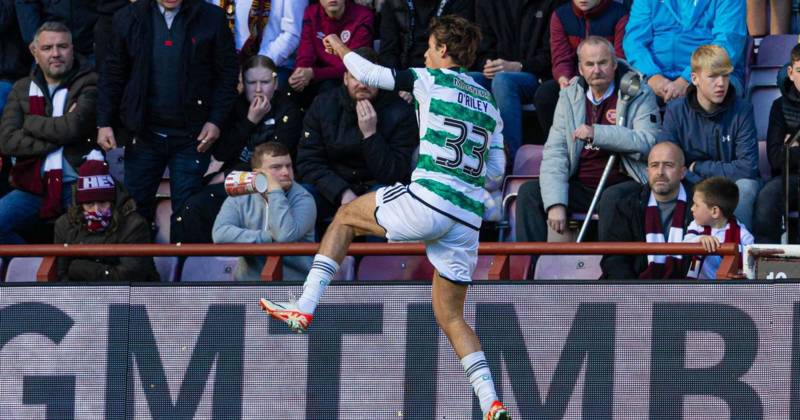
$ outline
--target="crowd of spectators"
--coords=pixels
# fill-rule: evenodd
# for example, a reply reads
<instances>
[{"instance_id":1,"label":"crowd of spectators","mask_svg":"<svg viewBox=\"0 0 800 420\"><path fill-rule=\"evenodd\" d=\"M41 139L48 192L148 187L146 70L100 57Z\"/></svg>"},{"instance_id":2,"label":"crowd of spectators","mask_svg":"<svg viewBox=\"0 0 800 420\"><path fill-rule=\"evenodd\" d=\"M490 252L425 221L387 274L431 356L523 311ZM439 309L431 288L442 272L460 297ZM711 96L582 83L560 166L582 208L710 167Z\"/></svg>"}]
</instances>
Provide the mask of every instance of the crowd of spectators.
<instances>
[{"instance_id":1,"label":"crowd of spectators","mask_svg":"<svg viewBox=\"0 0 800 420\"><path fill-rule=\"evenodd\" d=\"M169 179L171 242L286 242L315 240L340 205L379 187L409 180L419 142L413 93L380 92L351 78L338 55L326 51L322 39L332 33L367 60L398 70L425 65L429 23L440 16L456 14L478 24L482 34L477 63L466 71L492 93L503 120L503 135L509 164L523 143L544 143L541 177L522 186L519 193L517 241L547 241L549 231L564 232L573 213L586 213L609 157L617 156L599 202L598 240L681 241L688 236L706 244L752 231L757 242L778 242L784 142L800 128L800 47L792 51L780 97L770 110L755 110L745 98L746 37L789 32L790 1L720 0L153 0L92 2L85 0L0 0L0 244L20 244L43 239L29 231L40 225L55 227L55 242L114 243L153 241L159 185ZM654 256L642 259L607 256L602 263L604 278L686 276L690 262ZM137 259L98 261L60 260L59 277L73 279L96 276L120 279L133 272L150 272L152 261ZM269 179L267 192L228 198L220 180L233 170L262 172ZM754 112L769 113L768 154L774 178L765 183L760 176ZM710 234L700 225L690 229L692 193L699 182L708 197L728 196L697 204L718 217ZM124 147L124 180L97 170L97 155ZM641 89L622 110L618 96L622 77L633 72L642 78ZM80 198L98 179L111 181L101 200ZM253 278L264 261L244 260L236 278ZM302 278L304 260L287 261L285 270ZM800 148L791 148L789 167L796 172ZM538 139L525 135L530 122L540 128ZM222 163L216 173L208 170L213 161Z\"/></svg>"}]
</instances>

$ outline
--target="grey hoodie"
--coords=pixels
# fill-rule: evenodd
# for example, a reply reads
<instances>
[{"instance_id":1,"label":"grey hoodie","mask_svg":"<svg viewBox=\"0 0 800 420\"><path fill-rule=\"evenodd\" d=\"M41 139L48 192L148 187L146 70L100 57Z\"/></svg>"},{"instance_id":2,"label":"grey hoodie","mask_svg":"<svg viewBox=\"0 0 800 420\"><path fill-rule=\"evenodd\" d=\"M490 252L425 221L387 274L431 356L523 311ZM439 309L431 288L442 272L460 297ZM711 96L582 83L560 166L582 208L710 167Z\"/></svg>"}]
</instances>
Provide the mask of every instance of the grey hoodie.
<instances>
[{"instance_id":1,"label":"grey hoodie","mask_svg":"<svg viewBox=\"0 0 800 420\"><path fill-rule=\"evenodd\" d=\"M269 204L260 194L251 194L226 198L213 226L212 236L214 243L260 243L283 242L313 242L315 238L314 226L316 219L316 207L313 197L299 183L293 183L288 192L277 190L268 193ZM312 256L283 257L283 275L285 280L303 280L309 271L312 261ZM235 276L235 280L259 280L261 271L265 263L265 257L241 257Z\"/></svg>"}]
</instances>

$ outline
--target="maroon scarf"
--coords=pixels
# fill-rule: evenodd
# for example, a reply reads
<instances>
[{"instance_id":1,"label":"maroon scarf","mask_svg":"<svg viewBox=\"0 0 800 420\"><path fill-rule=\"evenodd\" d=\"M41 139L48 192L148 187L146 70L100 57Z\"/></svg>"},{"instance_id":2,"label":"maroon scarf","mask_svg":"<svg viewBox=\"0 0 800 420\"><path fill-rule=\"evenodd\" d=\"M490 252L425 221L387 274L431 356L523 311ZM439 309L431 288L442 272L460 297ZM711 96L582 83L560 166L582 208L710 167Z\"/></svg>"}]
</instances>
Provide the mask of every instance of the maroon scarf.
<instances>
[{"instance_id":1,"label":"maroon scarf","mask_svg":"<svg viewBox=\"0 0 800 420\"><path fill-rule=\"evenodd\" d=\"M725 233L724 243L733 243L740 246L741 233L741 229L736 220L735 217L731 217L728 221L729 226ZM702 265L706 255L695 255L692 259L688 277L693 278L699 278L700 274L702 271ZM694 234L708 236L712 235L712 228L709 226L703 226L703 232L699 232L693 231ZM738 268L741 269L743 268L741 259L740 258Z\"/></svg>"},{"instance_id":2,"label":"maroon scarf","mask_svg":"<svg viewBox=\"0 0 800 420\"><path fill-rule=\"evenodd\" d=\"M684 228L684 216L686 208L686 192L681 184L678 196L677 202L674 208L668 238L664 237L660 214L655 197L651 191L648 204L645 212L645 231L647 243L682 243ZM648 255L648 267L639 275L639 279L666 279L683 278L683 273L679 272L679 261L683 259L681 255Z\"/></svg>"}]
</instances>

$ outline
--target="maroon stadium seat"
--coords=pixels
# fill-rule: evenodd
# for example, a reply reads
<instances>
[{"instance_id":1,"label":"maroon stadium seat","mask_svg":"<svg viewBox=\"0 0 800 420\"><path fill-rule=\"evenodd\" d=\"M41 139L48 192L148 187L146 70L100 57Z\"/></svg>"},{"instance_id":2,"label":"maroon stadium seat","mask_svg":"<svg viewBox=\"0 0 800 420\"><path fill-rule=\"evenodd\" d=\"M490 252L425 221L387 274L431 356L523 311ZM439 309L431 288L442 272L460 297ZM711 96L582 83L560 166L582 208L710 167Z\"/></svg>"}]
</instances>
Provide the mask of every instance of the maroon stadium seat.
<instances>
[{"instance_id":1,"label":"maroon stadium seat","mask_svg":"<svg viewBox=\"0 0 800 420\"><path fill-rule=\"evenodd\" d=\"M601 276L600 261L602 256L598 255L541 255L537 261L534 275L534 279L541 280L548 280L571 279L590 280L597 279Z\"/></svg>"},{"instance_id":2,"label":"maroon stadium seat","mask_svg":"<svg viewBox=\"0 0 800 420\"><path fill-rule=\"evenodd\" d=\"M362 258L357 271L357 280L431 280L434 269L425 256L366 256Z\"/></svg>"},{"instance_id":3,"label":"maroon stadium seat","mask_svg":"<svg viewBox=\"0 0 800 420\"><path fill-rule=\"evenodd\" d=\"M770 35L763 38L759 46L755 64L759 66L783 66L788 62L791 49L798 43L798 35L794 34L792 35Z\"/></svg>"},{"instance_id":4,"label":"maroon stadium seat","mask_svg":"<svg viewBox=\"0 0 800 420\"><path fill-rule=\"evenodd\" d=\"M762 141L766 139L770 109L774 100L781 95L779 90L775 85L769 86L751 86L749 93L749 98L755 111L754 114L758 140Z\"/></svg>"},{"instance_id":5,"label":"maroon stadium seat","mask_svg":"<svg viewBox=\"0 0 800 420\"><path fill-rule=\"evenodd\" d=\"M341 264L339 269L332 280L336 281L351 281L355 279L355 257L351 256L345 256L345 257Z\"/></svg>"},{"instance_id":6,"label":"maroon stadium seat","mask_svg":"<svg viewBox=\"0 0 800 420\"><path fill-rule=\"evenodd\" d=\"M155 256L153 258L155 265L160 277L161 281L166 282L174 282L178 280L178 274L179 258L172 256Z\"/></svg>"},{"instance_id":7,"label":"maroon stadium seat","mask_svg":"<svg viewBox=\"0 0 800 420\"><path fill-rule=\"evenodd\" d=\"M119 147L107 151L105 157L109 167L109 171L113 178L119 182L124 182L124 147Z\"/></svg>"},{"instance_id":8,"label":"maroon stadium seat","mask_svg":"<svg viewBox=\"0 0 800 420\"><path fill-rule=\"evenodd\" d=\"M509 263L509 280L523 280L528 278L531 257L528 255L511 255ZM487 280L489 271L493 264L494 255L479 255L478 262L473 277L474 280Z\"/></svg>"},{"instance_id":9,"label":"maroon stadium seat","mask_svg":"<svg viewBox=\"0 0 800 420\"><path fill-rule=\"evenodd\" d=\"M170 227L171 221L170 217L172 212L170 199L159 199L156 206L155 222L157 230L155 241L157 243L170 243Z\"/></svg>"},{"instance_id":10,"label":"maroon stadium seat","mask_svg":"<svg viewBox=\"0 0 800 420\"><path fill-rule=\"evenodd\" d=\"M543 151L543 145L524 144L519 149L514 160L513 170L512 175L519 175L538 176L539 174Z\"/></svg>"},{"instance_id":11,"label":"maroon stadium seat","mask_svg":"<svg viewBox=\"0 0 800 420\"><path fill-rule=\"evenodd\" d=\"M42 261L42 257L15 257L9 262L6 274L6 282L33 282L37 281L37 272Z\"/></svg>"},{"instance_id":12,"label":"maroon stadium seat","mask_svg":"<svg viewBox=\"0 0 800 420\"><path fill-rule=\"evenodd\" d=\"M238 257L233 256L217 257L195 256L186 258L181 275L181 282L200 281L233 281L238 264Z\"/></svg>"}]
</instances>

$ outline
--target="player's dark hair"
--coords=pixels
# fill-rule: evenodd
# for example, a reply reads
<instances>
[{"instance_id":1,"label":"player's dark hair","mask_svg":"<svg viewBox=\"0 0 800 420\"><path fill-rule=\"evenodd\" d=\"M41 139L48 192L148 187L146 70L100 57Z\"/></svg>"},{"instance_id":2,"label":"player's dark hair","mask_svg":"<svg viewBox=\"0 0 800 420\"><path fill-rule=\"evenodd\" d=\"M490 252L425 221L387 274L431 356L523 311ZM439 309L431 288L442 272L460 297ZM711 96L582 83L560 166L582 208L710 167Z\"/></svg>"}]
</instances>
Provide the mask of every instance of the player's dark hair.
<instances>
[{"instance_id":1,"label":"player's dark hair","mask_svg":"<svg viewBox=\"0 0 800 420\"><path fill-rule=\"evenodd\" d=\"M462 17L453 15L447 15L432 19L429 28L429 34L433 36L438 45L446 45L448 54L457 65L468 68L472 66L476 58L478 48L481 42L482 37L479 27Z\"/></svg>"},{"instance_id":2,"label":"player's dark hair","mask_svg":"<svg viewBox=\"0 0 800 420\"><path fill-rule=\"evenodd\" d=\"M256 169L261 167L263 155L274 157L289 155L291 153L285 144L273 141L269 141L256 146L251 157L251 168Z\"/></svg>"}]
</instances>

